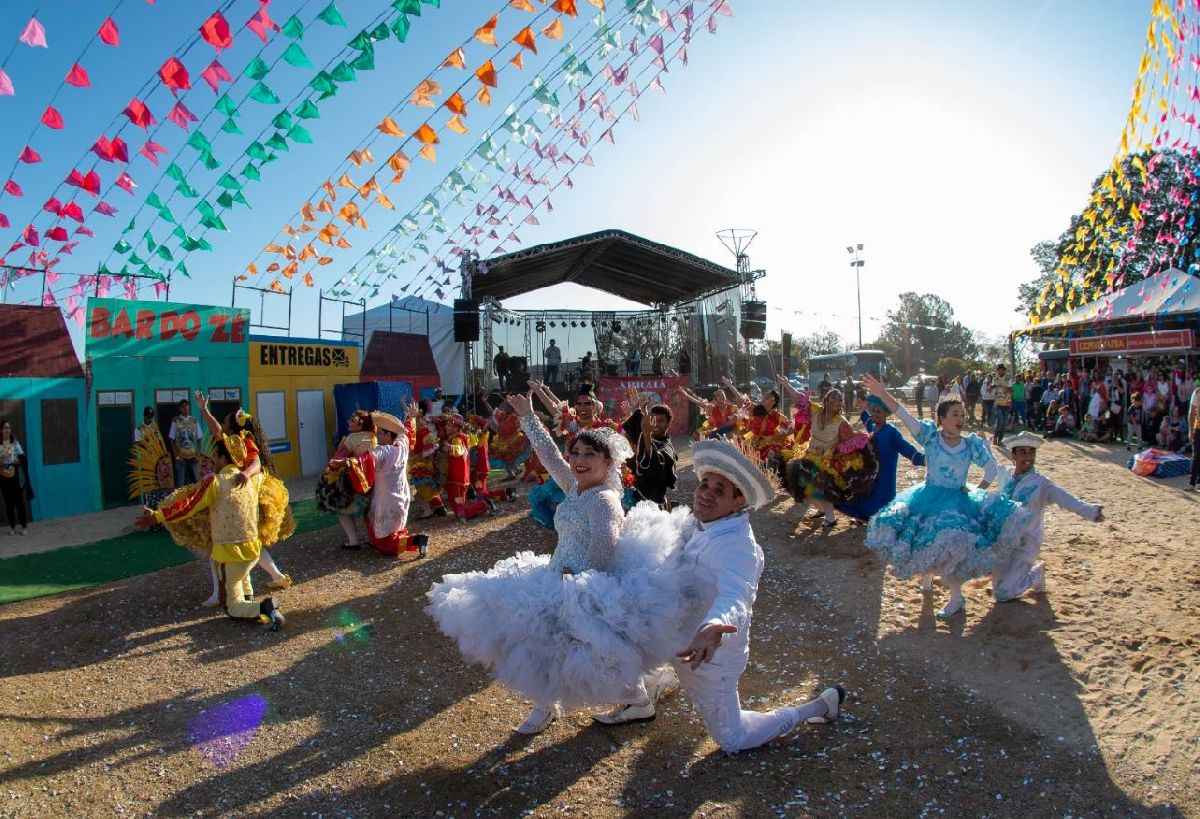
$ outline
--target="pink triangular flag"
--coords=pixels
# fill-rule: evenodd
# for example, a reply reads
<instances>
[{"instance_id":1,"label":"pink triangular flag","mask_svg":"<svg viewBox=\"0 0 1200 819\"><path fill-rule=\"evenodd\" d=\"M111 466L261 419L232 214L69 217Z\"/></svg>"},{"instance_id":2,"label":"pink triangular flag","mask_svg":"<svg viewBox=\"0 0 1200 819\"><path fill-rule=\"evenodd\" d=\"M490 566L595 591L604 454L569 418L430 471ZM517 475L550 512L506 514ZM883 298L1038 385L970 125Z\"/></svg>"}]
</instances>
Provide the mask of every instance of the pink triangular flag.
<instances>
[{"instance_id":1,"label":"pink triangular flag","mask_svg":"<svg viewBox=\"0 0 1200 819\"><path fill-rule=\"evenodd\" d=\"M128 173L124 172L115 180L115 184L131 194L133 193L133 188L136 187L136 184Z\"/></svg>"},{"instance_id":2,"label":"pink triangular flag","mask_svg":"<svg viewBox=\"0 0 1200 819\"><path fill-rule=\"evenodd\" d=\"M3 69L0 69L0 96L9 95L14 95L15 91L10 78Z\"/></svg>"},{"instance_id":3,"label":"pink triangular flag","mask_svg":"<svg viewBox=\"0 0 1200 819\"><path fill-rule=\"evenodd\" d=\"M113 216L117 213L117 209L107 203L102 199L93 209L93 211L105 216Z\"/></svg>"},{"instance_id":4,"label":"pink triangular flag","mask_svg":"<svg viewBox=\"0 0 1200 819\"><path fill-rule=\"evenodd\" d=\"M42 116L41 121L47 127L53 129L63 129L65 125L60 113L52 106L47 106Z\"/></svg>"},{"instance_id":5,"label":"pink triangular flag","mask_svg":"<svg viewBox=\"0 0 1200 819\"><path fill-rule=\"evenodd\" d=\"M4 213L0 213L0 228L7 228L10 226L10 222L8 218Z\"/></svg>"},{"instance_id":6,"label":"pink triangular flag","mask_svg":"<svg viewBox=\"0 0 1200 819\"><path fill-rule=\"evenodd\" d=\"M17 197L23 196L23 192L19 184L14 181L16 180L8 179L3 188L4 192L12 196Z\"/></svg>"},{"instance_id":7,"label":"pink triangular flag","mask_svg":"<svg viewBox=\"0 0 1200 819\"><path fill-rule=\"evenodd\" d=\"M106 44L114 47L119 46L119 31L113 19L109 16L99 29L98 34L101 40Z\"/></svg>"},{"instance_id":8,"label":"pink triangular flag","mask_svg":"<svg viewBox=\"0 0 1200 819\"><path fill-rule=\"evenodd\" d=\"M76 87L90 87L90 81L89 76L85 69L77 63L75 63L65 79L66 83Z\"/></svg>"},{"instance_id":9,"label":"pink triangular flag","mask_svg":"<svg viewBox=\"0 0 1200 819\"><path fill-rule=\"evenodd\" d=\"M189 122L198 122L198 118L179 100L167 115L167 119L174 123L186 132L189 130Z\"/></svg>"},{"instance_id":10,"label":"pink triangular flag","mask_svg":"<svg viewBox=\"0 0 1200 819\"><path fill-rule=\"evenodd\" d=\"M201 78L211 87L214 92L217 92L219 82L228 82L232 80L232 77L226 69L220 64L218 60L214 59L210 65L201 72Z\"/></svg>"},{"instance_id":11,"label":"pink triangular flag","mask_svg":"<svg viewBox=\"0 0 1200 819\"><path fill-rule=\"evenodd\" d=\"M53 196L45 202L43 206L43 210L61 216L63 208L62 203L57 198Z\"/></svg>"},{"instance_id":12,"label":"pink triangular flag","mask_svg":"<svg viewBox=\"0 0 1200 819\"><path fill-rule=\"evenodd\" d=\"M250 29L265 43L268 41L267 31L279 31L280 27L271 19L267 11L266 3L259 10L257 14L246 23L246 27Z\"/></svg>"},{"instance_id":13,"label":"pink triangular flag","mask_svg":"<svg viewBox=\"0 0 1200 819\"><path fill-rule=\"evenodd\" d=\"M37 163L42 161L41 156L29 146L26 144L19 157L19 161L29 164Z\"/></svg>"},{"instance_id":14,"label":"pink triangular flag","mask_svg":"<svg viewBox=\"0 0 1200 819\"><path fill-rule=\"evenodd\" d=\"M159 165L158 156L159 153L165 154L167 151L164 147L153 141L147 141L138 152L157 167Z\"/></svg>"},{"instance_id":15,"label":"pink triangular flag","mask_svg":"<svg viewBox=\"0 0 1200 819\"><path fill-rule=\"evenodd\" d=\"M28 245L33 246L37 246L40 244L40 240L38 232L32 225L27 225L27 226L22 235L22 240Z\"/></svg>"},{"instance_id":16,"label":"pink triangular flag","mask_svg":"<svg viewBox=\"0 0 1200 819\"><path fill-rule=\"evenodd\" d=\"M30 19L25 29L18 40L32 47L38 47L49 48L46 41L44 27L34 18Z\"/></svg>"}]
</instances>

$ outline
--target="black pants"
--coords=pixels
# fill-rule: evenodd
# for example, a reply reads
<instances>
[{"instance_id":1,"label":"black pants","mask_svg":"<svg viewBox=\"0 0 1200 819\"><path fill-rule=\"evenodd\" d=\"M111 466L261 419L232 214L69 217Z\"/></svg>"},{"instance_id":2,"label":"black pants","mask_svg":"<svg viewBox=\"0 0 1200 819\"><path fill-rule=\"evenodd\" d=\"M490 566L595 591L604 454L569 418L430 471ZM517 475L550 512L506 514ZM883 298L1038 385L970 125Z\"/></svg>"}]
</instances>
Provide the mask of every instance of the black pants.
<instances>
[{"instance_id":1,"label":"black pants","mask_svg":"<svg viewBox=\"0 0 1200 819\"><path fill-rule=\"evenodd\" d=\"M1190 484L1193 486L1200 484L1200 427L1192 431L1192 462L1190 478Z\"/></svg>"},{"instance_id":2,"label":"black pants","mask_svg":"<svg viewBox=\"0 0 1200 819\"><path fill-rule=\"evenodd\" d=\"M28 520L24 495L19 479L15 475L10 478L0 477L0 490L3 496L9 528L15 529L18 521L23 529L27 526Z\"/></svg>"}]
</instances>

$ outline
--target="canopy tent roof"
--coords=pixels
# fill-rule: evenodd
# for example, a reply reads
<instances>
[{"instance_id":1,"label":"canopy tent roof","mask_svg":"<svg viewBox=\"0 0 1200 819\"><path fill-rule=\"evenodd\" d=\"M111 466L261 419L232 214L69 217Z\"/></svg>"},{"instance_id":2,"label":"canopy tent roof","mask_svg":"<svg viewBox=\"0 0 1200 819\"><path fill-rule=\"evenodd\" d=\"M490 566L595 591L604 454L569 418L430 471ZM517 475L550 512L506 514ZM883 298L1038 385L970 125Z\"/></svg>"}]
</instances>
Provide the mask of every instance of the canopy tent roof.
<instances>
[{"instance_id":1,"label":"canopy tent roof","mask_svg":"<svg viewBox=\"0 0 1200 819\"><path fill-rule=\"evenodd\" d=\"M0 377L43 378L82 378L84 373L73 347L62 313L56 308L50 307L2 304L0 308Z\"/></svg>"},{"instance_id":2,"label":"canopy tent roof","mask_svg":"<svg viewBox=\"0 0 1200 819\"><path fill-rule=\"evenodd\" d=\"M1086 330L1114 331L1123 326L1167 319L1180 319L1192 314L1200 313L1200 279L1177 269L1171 268L1148 278L1102 296L1094 301L1046 321L1023 328L1018 334L1049 340L1065 338L1081 334Z\"/></svg>"},{"instance_id":3,"label":"canopy tent roof","mask_svg":"<svg viewBox=\"0 0 1200 819\"><path fill-rule=\"evenodd\" d=\"M500 300L565 282L571 282L648 305L663 306L689 301L742 284L743 277L737 272L683 251L617 229L609 229L495 257L480 263L480 271L472 281L472 297ZM755 271L749 278L756 278L762 273Z\"/></svg>"}]
</instances>

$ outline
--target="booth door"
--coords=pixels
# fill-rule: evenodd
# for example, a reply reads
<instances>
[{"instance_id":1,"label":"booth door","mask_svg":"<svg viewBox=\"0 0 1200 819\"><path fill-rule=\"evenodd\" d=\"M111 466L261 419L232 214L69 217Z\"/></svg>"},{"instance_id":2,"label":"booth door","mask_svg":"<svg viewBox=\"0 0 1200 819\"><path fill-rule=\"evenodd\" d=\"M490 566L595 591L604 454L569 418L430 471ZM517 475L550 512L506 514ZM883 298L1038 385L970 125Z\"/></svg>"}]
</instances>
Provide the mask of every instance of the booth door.
<instances>
[{"instance_id":1,"label":"booth door","mask_svg":"<svg viewBox=\"0 0 1200 819\"><path fill-rule=\"evenodd\" d=\"M321 390L300 390L296 392L297 408L297 416L299 423L299 439L301 471L304 476L314 475L319 473L329 458L325 412L325 392Z\"/></svg>"},{"instance_id":2,"label":"booth door","mask_svg":"<svg viewBox=\"0 0 1200 819\"><path fill-rule=\"evenodd\" d=\"M132 432L134 428L134 408L132 403L103 403L109 398L102 393L97 395L102 401L97 408L97 426L102 502L106 509L130 504L127 481L129 470L127 462L133 441Z\"/></svg>"}]
</instances>

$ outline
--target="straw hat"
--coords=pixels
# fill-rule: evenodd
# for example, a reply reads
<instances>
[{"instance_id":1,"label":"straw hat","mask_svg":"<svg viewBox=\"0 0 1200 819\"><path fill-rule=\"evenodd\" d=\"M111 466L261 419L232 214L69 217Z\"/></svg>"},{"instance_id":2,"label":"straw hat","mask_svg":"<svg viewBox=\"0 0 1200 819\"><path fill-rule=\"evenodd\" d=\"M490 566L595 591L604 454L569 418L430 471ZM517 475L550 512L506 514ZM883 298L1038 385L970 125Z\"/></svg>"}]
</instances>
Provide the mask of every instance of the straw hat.
<instances>
[{"instance_id":1,"label":"straw hat","mask_svg":"<svg viewBox=\"0 0 1200 819\"><path fill-rule=\"evenodd\" d=\"M777 493L776 487L762 471L756 461L727 440L713 439L696 442L692 448L694 468L698 476L710 472L721 475L735 485L745 497L748 509L758 509L771 501Z\"/></svg>"},{"instance_id":2,"label":"straw hat","mask_svg":"<svg viewBox=\"0 0 1200 819\"><path fill-rule=\"evenodd\" d=\"M1017 447L1030 447L1036 449L1042 445L1046 440L1042 437L1029 431L1023 431L1004 440L1003 445L1010 451Z\"/></svg>"},{"instance_id":3,"label":"straw hat","mask_svg":"<svg viewBox=\"0 0 1200 819\"><path fill-rule=\"evenodd\" d=\"M402 421L394 415L380 411L375 411L371 413L372 420L377 429L388 431L398 436L404 434L404 429Z\"/></svg>"}]
</instances>

